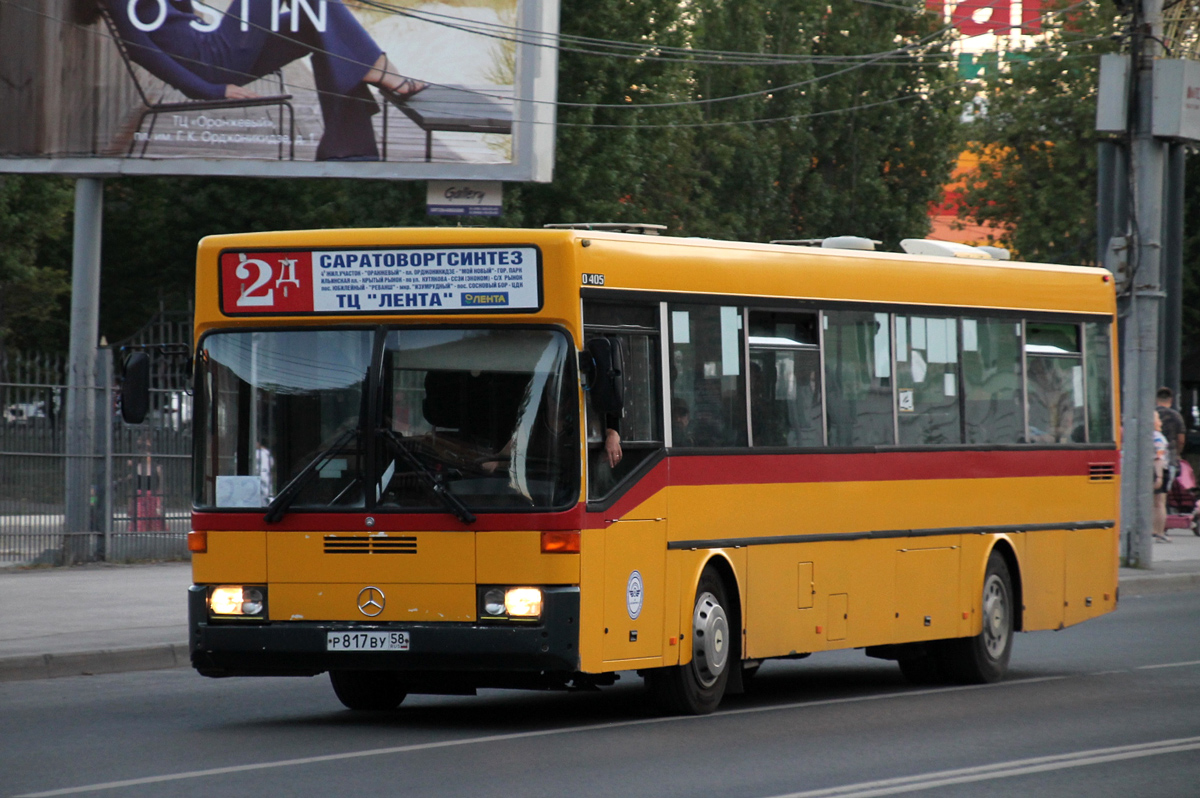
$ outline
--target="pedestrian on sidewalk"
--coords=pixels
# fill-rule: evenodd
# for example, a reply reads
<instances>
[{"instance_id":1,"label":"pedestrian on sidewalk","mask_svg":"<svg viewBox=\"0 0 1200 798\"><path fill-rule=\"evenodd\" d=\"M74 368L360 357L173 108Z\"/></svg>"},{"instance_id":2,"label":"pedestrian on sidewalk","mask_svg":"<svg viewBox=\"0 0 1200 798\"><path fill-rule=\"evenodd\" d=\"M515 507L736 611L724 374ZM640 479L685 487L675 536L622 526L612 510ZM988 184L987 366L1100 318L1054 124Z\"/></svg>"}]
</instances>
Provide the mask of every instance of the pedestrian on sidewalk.
<instances>
[{"instance_id":1,"label":"pedestrian on sidewalk","mask_svg":"<svg viewBox=\"0 0 1200 798\"><path fill-rule=\"evenodd\" d=\"M1164 487L1168 493L1180 471L1180 460L1184 450L1186 439L1186 425L1182 415L1173 408L1174 395L1171 388L1164 386L1159 388L1156 394L1156 413L1161 423L1161 431L1168 443L1168 476Z\"/></svg>"},{"instance_id":2,"label":"pedestrian on sidewalk","mask_svg":"<svg viewBox=\"0 0 1200 798\"><path fill-rule=\"evenodd\" d=\"M1154 500L1152 521L1153 527L1152 531L1154 539L1158 542L1170 542L1166 532L1167 505L1166 507L1169 447L1168 441L1162 431L1162 419L1157 413L1154 418L1154 431L1153 435L1155 452L1154 467Z\"/></svg>"}]
</instances>

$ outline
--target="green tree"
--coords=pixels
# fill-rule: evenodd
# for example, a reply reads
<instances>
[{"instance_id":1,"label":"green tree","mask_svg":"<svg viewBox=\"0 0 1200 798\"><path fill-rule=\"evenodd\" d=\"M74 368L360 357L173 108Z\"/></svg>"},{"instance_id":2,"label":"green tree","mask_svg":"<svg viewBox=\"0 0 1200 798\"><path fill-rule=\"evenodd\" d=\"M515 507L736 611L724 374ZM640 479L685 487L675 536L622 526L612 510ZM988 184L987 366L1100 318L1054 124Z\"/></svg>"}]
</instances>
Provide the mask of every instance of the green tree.
<instances>
[{"instance_id":1,"label":"green tree","mask_svg":"<svg viewBox=\"0 0 1200 798\"><path fill-rule=\"evenodd\" d=\"M637 43L645 47L638 58L591 55L570 47L559 52L559 102L554 181L550 183L507 186L505 224L535 227L554 222L646 222L667 224L675 233L688 229L701 213L695 204L700 195L695 188L700 175L695 156L695 133L686 127L661 127L667 123L685 123L696 120L695 110L684 106L632 110L634 106L689 101L691 72L685 60L663 57L659 48L686 46L688 39L682 5L674 0L564 0L562 7L562 34Z\"/></svg>"},{"instance_id":2,"label":"green tree","mask_svg":"<svg viewBox=\"0 0 1200 798\"><path fill-rule=\"evenodd\" d=\"M971 129L972 149L980 158L979 173L965 191L964 215L995 230L994 240L1024 260L1058 263L1094 264L1095 256L1096 145L1099 138L1094 129L1099 56L1118 47L1112 37L1121 26L1114 7L1090 2L1072 5L1073 11L1048 18L1046 37L1022 59L988 80L984 88L986 112Z\"/></svg>"},{"instance_id":3,"label":"green tree","mask_svg":"<svg viewBox=\"0 0 1200 798\"><path fill-rule=\"evenodd\" d=\"M0 348L62 350L66 347L68 320L66 304L70 289L70 259L69 248L72 201L71 182L65 179L36 176L10 175L0 177L0 335Z\"/></svg>"},{"instance_id":4,"label":"green tree","mask_svg":"<svg viewBox=\"0 0 1200 798\"><path fill-rule=\"evenodd\" d=\"M797 227L804 237L852 234L883 240L885 248L896 249L902 237L923 237L929 230L928 207L940 197L961 146L958 110L963 97L948 50L952 38L936 15L838 0L812 19L813 50L818 55L843 58L868 53L900 52L870 61L867 65L829 77L814 94L812 129L816 153L813 166L795 197ZM825 67L826 72L846 70L842 67Z\"/></svg>"},{"instance_id":5,"label":"green tree","mask_svg":"<svg viewBox=\"0 0 1200 798\"><path fill-rule=\"evenodd\" d=\"M812 159L813 137L805 119L812 106L813 67L808 58L812 47L804 27L812 4L806 0L749 0L745 2L707 0L698 4L694 23L696 47L708 50L798 56L802 63L774 65L742 65L710 64L695 68L695 98L714 101L702 106L702 120L713 127L701 128L704 146L697 154L701 175L697 190L708 199L706 217L697 221L698 229L691 232L713 237L753 240L796 237L792 200Z\"/></svg>"}]
</instances>

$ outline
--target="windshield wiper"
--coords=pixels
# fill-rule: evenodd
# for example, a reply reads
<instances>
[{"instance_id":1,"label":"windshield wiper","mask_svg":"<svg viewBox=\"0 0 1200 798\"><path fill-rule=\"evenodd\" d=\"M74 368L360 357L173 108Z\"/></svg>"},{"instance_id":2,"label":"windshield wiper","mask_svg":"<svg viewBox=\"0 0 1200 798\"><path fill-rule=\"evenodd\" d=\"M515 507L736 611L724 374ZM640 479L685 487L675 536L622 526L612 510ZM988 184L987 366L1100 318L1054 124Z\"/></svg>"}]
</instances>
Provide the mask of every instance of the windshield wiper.
<instances>
[{"instance_id":1,"label":"windshield wiper","mask_svg":"<svg viewBox=\"0 0 1200 798\"><path fill-rule=\"evenodd\" d=\"M382 435L411 467L433 494L465 524L470 524L476 522L476 517L460 499L448 490L441 476L430 469L411 451L405 446L401 437L391 429L379 428L378 433Z\"/></svg>"},{"instance_id":2,"label":"windshield wiper","mask_svg":"<svg viewBox=\"0 0 1200 798\"><path fill-rule=\"evenodd\" d=\"M263 520L267 523L276 523L282 519L291 504L299 494L335 456L341 452L358 434L358 429L350 429L339 436L330 446L323 450L290 481L269 504Z\"/></svg>"}]
</instances>

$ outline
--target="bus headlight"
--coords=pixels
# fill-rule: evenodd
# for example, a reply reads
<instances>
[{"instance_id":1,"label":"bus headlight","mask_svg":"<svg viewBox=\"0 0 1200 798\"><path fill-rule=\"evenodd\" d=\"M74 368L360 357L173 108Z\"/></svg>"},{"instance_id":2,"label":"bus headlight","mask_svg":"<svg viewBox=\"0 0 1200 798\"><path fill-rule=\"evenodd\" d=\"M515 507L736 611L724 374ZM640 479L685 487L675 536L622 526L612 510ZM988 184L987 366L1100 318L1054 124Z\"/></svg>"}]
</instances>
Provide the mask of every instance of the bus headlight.
<instances>
[{"instance_id":1,"label":"bus headlight","mask_svg":"<svg viewBox=\"0 0 1200 798\"><path fill-rule=\"evenodd\" d=\"M505 591L500 588L492 588L485 593L483 603L483 610L485 615L492 617L503 617L506 613Z\"/></svg>"},{"instance_id":2,"label":"bus headlight","mask_svg":"<svg viewBox=\"0 0 1200 798\"><path fill-rule=\"evenodd\" d=\"M509 588L505 594L505 609L508 616L518 618L535 618L540 616L542 611L542 594L540 589L534 588Z\"/></svg>"},{"instance_id":3,"label":"bus headlight","mask_svg":"<svg viewBox=\"0 0 1200 798\"><path fill-rule=\"evenodd\" d=\"M210 610L213 615L228 616L263 616L265 607L265 589L258 587L232 586L220 586L213 589L210 596L209 603Z\"/></svg>"},{"instance_id":4,"label":"bus headlight","mask_svg":"<svg viewBox=\"0 0 1200 798\"><path fill-rule=\"evenodd\" d=\"M541 589L533 587L480 586L478 597L478 611L480 620L506 620L527 621L540 619L543 609L543 595Z\"/></svg>"}]
</instances>

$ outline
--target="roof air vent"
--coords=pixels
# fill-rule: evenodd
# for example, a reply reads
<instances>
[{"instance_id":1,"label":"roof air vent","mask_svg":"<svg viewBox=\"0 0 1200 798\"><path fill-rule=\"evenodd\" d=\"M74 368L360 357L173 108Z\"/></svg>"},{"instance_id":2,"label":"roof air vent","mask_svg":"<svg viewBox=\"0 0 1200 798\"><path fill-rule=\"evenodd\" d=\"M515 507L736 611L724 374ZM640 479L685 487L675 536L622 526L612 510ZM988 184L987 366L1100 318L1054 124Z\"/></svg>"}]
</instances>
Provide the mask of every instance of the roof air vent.
<instances>
[{"instance_id":1,"label":"roof air vent","mask_svg":"<svg viewBox=\"0 0 1200 798\"><path fill-rule=\"evenodd\" d=\"M643 223L556 223L542 225L546 229L564 229L628 233L646 235L659 235L667 229L666 225Z\"/></svg>"},{"instance_id":2,"label":"roof air vent","mask_svg":"<svg viewBox=\"0 0 1200 798\"><path fill-rule=\"evenodd\" d=\"M1009 250L1005 248L992 246L981 245L976 247L976 248L989 254L993 259L1006 261L1011 260L1011 254Z\"/></svg>"},{"instance_id":3,"label":"roof air vent","mask_svg":"<svg viewBox=\"0 0 1200 798\"><path fill-rule=\"evenodd\" d=\"M844 249L866 251L874 251L877 245L881 244L881 241L857 236L836 236L817 239L773 240L769 243L777 244L820 247L825 248Z\"/></svg>"},{"instance_id":4,"label":"roof air vent","mask_svg":"<svg viewBox=\"0 0 1200 798\"><path fill-rule=\"evenodd\" d=\"M940 241L931 239L905 239L900 242L904 252L915 255L972 259L992 259L991 255L983 249L953 242Z\"/></svg>"}]
</instances>

